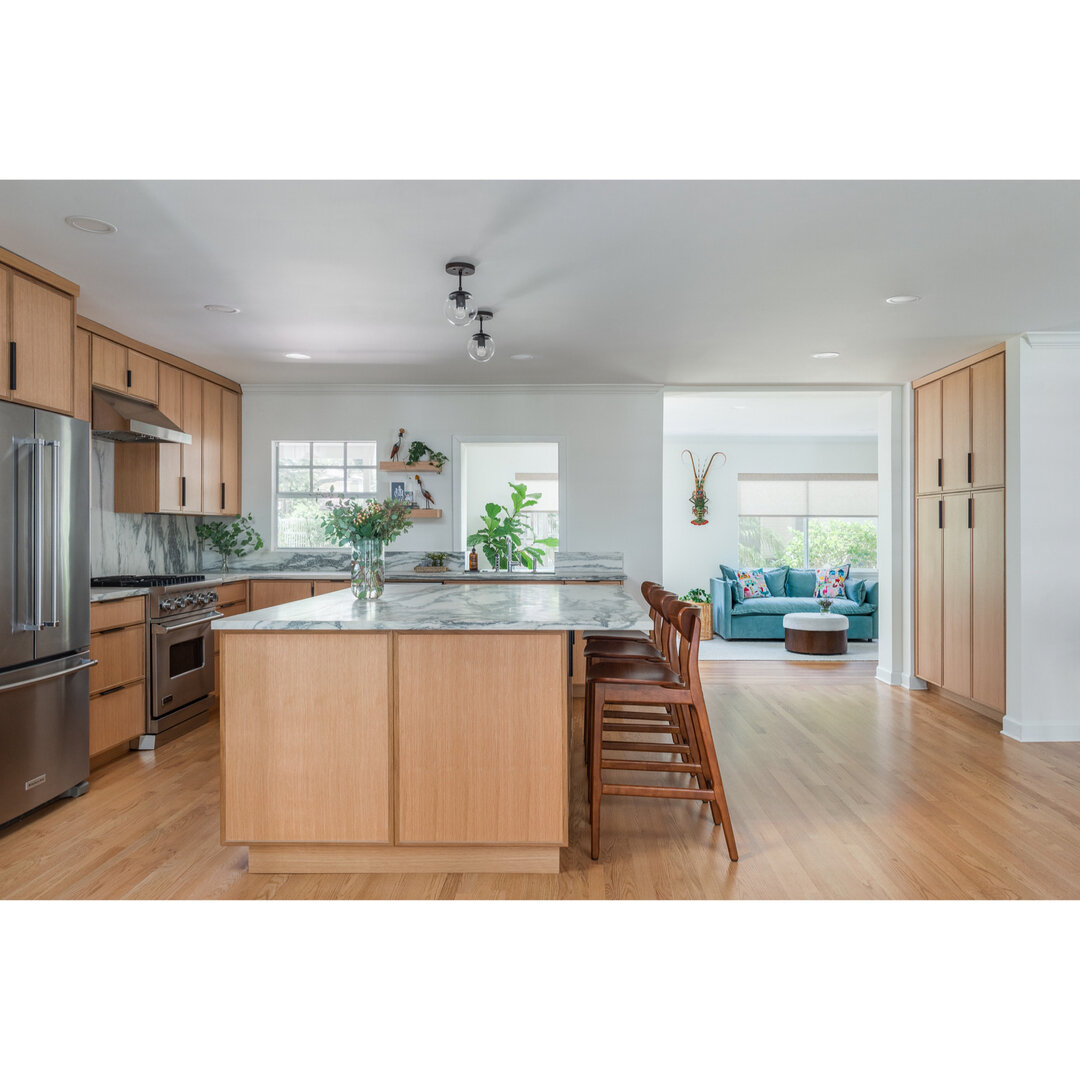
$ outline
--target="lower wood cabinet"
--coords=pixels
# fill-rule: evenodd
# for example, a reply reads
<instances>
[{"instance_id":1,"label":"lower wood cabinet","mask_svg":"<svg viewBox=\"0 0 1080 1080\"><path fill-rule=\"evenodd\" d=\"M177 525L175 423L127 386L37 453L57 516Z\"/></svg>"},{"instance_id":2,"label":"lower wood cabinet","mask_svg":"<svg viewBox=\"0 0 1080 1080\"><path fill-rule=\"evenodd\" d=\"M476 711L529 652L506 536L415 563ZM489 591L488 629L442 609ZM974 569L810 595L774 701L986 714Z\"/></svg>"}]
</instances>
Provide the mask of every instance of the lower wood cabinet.
<instances>
[{"instance_id":1,"label":"lower wood cabinet","mask_svg":"<svg viewBox=\"0 0 1080 1080\"><path fill-rule=\"evenodd\" d=\"M91 626L90 657L98 662L90 671L90 753L91 757L145 733L148 707L147 684L147 661L148 649L146 599L144 595L91 603Z\"/></svg>"},{"instance_id":2,"label":"lower wood cabinet","mask_svg":"<svg viewBox=\"0 0 1080 1080\"><path fill-rule=\"evenodd\" d=\"M255 610L287 603L341 590L349 586L349 578L343 577L337 580L319 579L280 579L262 580L252 579L250 583L250 609Z\"/></svg>"}]
</instances>

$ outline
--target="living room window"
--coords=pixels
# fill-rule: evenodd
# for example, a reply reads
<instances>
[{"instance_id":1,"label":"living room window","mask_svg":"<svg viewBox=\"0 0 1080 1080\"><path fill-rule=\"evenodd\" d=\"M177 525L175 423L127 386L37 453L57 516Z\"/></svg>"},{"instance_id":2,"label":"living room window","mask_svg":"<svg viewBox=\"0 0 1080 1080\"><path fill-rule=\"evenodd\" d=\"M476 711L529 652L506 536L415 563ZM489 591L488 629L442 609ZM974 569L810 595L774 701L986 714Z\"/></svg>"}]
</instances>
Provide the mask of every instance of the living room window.
<instances>
[{"instance_id":1,"label":"living room window","mask_svg":"<svg viewBox=\"0 0 1080 1080\"><path fill-rule=\"evenodd\" d=\"M878 479L876 474L738 474L739 563L742 568L781 566L810 569L850 564L852 569L877 570Z\"/></svg>"},{"instance_id":2,"label":"living room window","mask_svg":"<svg viewBox=\"0 0 1080 1080\"><path fill-rule=\"evenodd\" d=\"M377 445L375 441L348 440L344 441L276 441L272 442L275 503L272 546L276 548L311 549L332 547L323 536L321 524L325 502L336 497L377 498Z\"/></svg>"}]
</instances>

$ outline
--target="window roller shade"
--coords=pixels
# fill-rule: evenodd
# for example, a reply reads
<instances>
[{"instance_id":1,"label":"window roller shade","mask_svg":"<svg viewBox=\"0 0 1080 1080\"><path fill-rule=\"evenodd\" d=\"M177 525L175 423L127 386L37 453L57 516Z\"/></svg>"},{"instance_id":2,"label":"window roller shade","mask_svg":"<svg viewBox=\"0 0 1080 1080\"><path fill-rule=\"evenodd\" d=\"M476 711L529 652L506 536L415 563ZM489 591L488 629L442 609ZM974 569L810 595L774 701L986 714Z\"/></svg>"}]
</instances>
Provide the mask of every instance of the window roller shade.
<instances>
[{"instance_id":1,"label":"window roller shade","mask_svg":"<svg viewBox=\"0 0 1080 1080\"><path fill-rule=\"evenodd\" d=\"M844 474L780 475L738 474L738 513L745 516L828 517L876 517L878 513L878 483L876 474Z\"/></svg>"}]
</instances>

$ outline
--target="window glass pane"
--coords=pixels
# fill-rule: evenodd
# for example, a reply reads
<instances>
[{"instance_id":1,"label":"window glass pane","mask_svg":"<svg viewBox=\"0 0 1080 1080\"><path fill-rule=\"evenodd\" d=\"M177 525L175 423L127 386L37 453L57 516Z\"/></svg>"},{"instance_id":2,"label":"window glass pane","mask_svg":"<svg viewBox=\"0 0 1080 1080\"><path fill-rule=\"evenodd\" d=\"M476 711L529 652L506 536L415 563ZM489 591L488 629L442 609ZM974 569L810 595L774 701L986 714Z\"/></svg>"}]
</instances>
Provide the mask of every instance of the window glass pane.
<instances>
[{"instance_id":1,"label":"window glass pane","mask_svg":"<svg viewBox=\"0 0 1080 1080\"><path fill-rule=\"evenodd\" d=\"M315 468L314 473L314 486L316 491L322 493L329 493L332 485L334 492L339 495L344 492L345 472L343 468L332 469L326 468Z\"/></svg>"},{"instance_id":2,"label":"window glass pane","mask_svg":"<svg viewBox=\"0 0 1080 1080\"><path fill-rule=\"evenodd\" d=\"M786 565L795 568L803 568L805 564L805 541L806 519L789 516L783 517L740 516L739 563L740 568L772 567Z\"/></svg>"},{"instance_id":3,"label":"window glass pane","mask_svg":"<svg viewBox=\"0 0 1080 1080\"><path fill-rule=\"evenodd\" d=\"M310 491L311 474L308 468L278 468L278 492L303 492Z\"/></svg>"},{"instance_id":4,"label":"window glass pane","mask_svg":"<svg viewBox=\"0 0 1080 1080\"><path fill-rule=\"evenodd\" d=\"M351 466L377 466L376 453L376 442L348 442L347 447L347 464Z\"/></svg>"},{"instance_id":5,"label":"window glass pane","mask_svg":"<svg viewBox=\"0 0 1080 1080\"><path fill-rule=\"evenodd\" d=\"M313 447L313 464L317 466L321 465L328 466L341 466L344 462L345 445L341 442L314 442Z\"/></svg>"},{"instance_id":6,"label":"window glass pane","mask_svg":"<svg viewBox=\"0 0 1080 1080\"><path fill-rule=\"evenodd\" d=\"M850 563L852 568L867 569L877 569L877 519L813 518L809 520L808 533L810 566L814 568L832 567Z\"/></svg>"},{"instance_id":7,"label":"window glass pane","mask_svg":"<svg viewBox=\"0 0 1080 1080\"><path fill-rule=\"evenodd\" d=\"M376 492L377 482L376 471L372 469L350 468L348 472L348 492L355 494L367 494Z\"/></svg>"},{"instance_id":8,"label":"window glass pane","mask_svg":"<svg viewBox=\"0 0 1080 1080\"><path fill-rule=\"evenodd\" d=\"M306 465L310 463L311 444L307 442L279 442L278 447L278 462L279 466Z\"/></svg>"},{"instance_id":9,"label":"window glass pane","mask_svg":"<svg viewBox=\"0 0 1080 1080\"><path fill-rule=\"evenodd\" d=\"M318 500L309 497L296 499L282 498L277 499L277 546L284 548L307 548L331 546L323 535L321 527L323 508Z\"/></svg>"}]
</instances>

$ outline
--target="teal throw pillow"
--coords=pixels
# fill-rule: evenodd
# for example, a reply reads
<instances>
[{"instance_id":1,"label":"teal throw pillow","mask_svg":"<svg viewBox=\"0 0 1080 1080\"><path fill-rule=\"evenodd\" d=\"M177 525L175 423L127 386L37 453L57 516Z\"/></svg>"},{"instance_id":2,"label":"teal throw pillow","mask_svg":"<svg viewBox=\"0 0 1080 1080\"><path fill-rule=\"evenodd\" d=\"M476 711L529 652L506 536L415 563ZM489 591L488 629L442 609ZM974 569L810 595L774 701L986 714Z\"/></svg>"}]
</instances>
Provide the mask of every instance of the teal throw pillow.
<instances>
[{"instance_id":1,"label":"teal throw pillow","mask_svg":"<svg viewBox=\"0 0 1080 1080\"><path fill-rule=\"evenodd\" d=\"M865 602L866 594L866 581L861 579L859 580L848 580L845 584L845 594L848 599L860 605Z\"/></svg>"},{"instance_id":2,"label":"teal throw pillow","mask_svg":"<svg viewBox=\"0 0 1080 1080\"><path fill-rule=\"evenodd\" d=\"M787 595L791 597L813 597L817 580L816 570L804 570L790 569L787 574Z\"/></svg>"},{"instance_id":3,"label":"teal throw pillow","mask_svg":"<svg viewBox=\"0 0 1080 1080\"><path fill-rule=\"evenodd\" d=\"M764 571L765 580L770 594L775 597L781 597L785 595L785 588L788 571L786 566Z\"/></svg>"},{"instance_id":4,"label":"teal throw pillow","mask_svg":"<svg viewBox=\"0 0 1080 1080\"><path fill-rule=\"evenodd\" d=\"M737 573L734 569L723 564L718 564L724 579L731 581L736 581Z\"/></svg>"}]
</instances>

